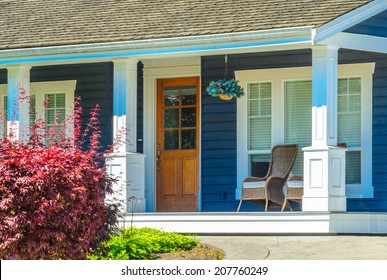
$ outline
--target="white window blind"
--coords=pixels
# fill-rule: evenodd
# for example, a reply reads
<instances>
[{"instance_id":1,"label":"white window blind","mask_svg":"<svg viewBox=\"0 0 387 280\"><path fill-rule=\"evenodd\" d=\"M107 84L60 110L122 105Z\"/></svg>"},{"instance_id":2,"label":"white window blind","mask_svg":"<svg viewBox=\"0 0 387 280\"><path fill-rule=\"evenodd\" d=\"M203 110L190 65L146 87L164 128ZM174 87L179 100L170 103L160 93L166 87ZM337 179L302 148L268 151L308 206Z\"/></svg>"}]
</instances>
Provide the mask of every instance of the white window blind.
<instances>
[{"instance_id":1,"label":"white window blind","mask_svg":"<svg viewBox=\"0 0 387 280\"><path fill-rule=\"evenodd\" d=\"M299 144L299 151L297 155L296 161L292 170L292 174L303 174L303 153L301 149L311 145L312 117L312 85L311 81L286 81L285 84L285 144Z\"/></svg>"},{"instance_id":2,"label":"white window blind","mask_svg":"<svg viewBox=\"0 0 387 280\"><path fill-rule=\"evenodd\" d=\"M36 95L32 94L30 96L30 126L31 128L34 124L36 119Z\"/></svg>"},{"instance_id":3,"label":"white window blind","mask_svg":"<svg viewBox=\"0 0 387 280\"><path fill-rule=\"evenodd\" d=\"M47 108L45 108L45 113L46 129L48 130L51 128L55 128L55 135L59 135L61 133L60 129L60 125L57 123L61 123L65 120L66 116L66 97L65 93L51 93L49 94L45 94L45 98L47 102Z\"/></svg>"},{"instance_id":4,"label":"white window blind","mask_svg":"<svg viewBox=\"0 0 387 280\"><path fill-rule=\"evenodd\" d=\"M248 85L248 133L248 150L270 150L271 146L272 124L271 109L271 96L272 94L271 83L268 82L264 83L256 83Z\"/></svg>"},{"instance_id":5,"label":"white window blind","mask_svg":"<svg viewBox=\"0 0 387 280\"><path fill-rule=\"evenodd\" d=\"M8 111L8 97L5 95L0 97L2 97L2 104L1 113L3 114L1 118L0 129L1 132L0 135L4 137L5 136L7 135L7 129Z\"/></svg>"},{"instance_id":6,"label":"white window blind","mask_svg":"<svg viewBox=\"0 0 387 280\"><path fill-rule=\"evenodd\" d=\"M361 78L344 78L338 80L338 143L347 143L346 162L346 184L361 184L361 108Z\"/></svg>"}]
</instances>

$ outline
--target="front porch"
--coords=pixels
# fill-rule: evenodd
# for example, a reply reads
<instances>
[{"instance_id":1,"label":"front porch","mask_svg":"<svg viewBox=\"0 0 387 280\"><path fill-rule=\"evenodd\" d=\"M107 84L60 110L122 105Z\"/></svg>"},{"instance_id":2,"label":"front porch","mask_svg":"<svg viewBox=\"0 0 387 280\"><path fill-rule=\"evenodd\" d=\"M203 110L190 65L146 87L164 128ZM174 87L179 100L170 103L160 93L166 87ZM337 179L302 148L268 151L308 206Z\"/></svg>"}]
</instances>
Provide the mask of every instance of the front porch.
<instances>
[{"instance_id":1,"label":"front porch","mask_svg":"<svg viewBox=\"0 0 387 280\"><path fill-rule=\"evenodd\" d=\"M54 86L65 80L76 81L76 86L66 100L80 95L87 110L96 103L102 104L101 115L104 147L109 145L122 128L128 132L126 145L120 145L109 163L109 172L122 178L115 188L122 193L117 198L123 201L133 198L140 199L136 206L135 223L146 225L159 222L177 229L195 232L202 228L212 231L228 232L233 228L259 233L288 231L325 233L348 231L343 225L360 225L357 232L379 230L379 215L372 212L386 211L387 192L386 157L387 60L386 38L375 34L363 35L349 28L379 13L371 4L371 14L347 15L319 28L302 28L203 36L193 38L180 38L151 41L135 41L127 43L97 44L89 46L30 50L14 58L12 52L3 54L0 64L0 107L15 111L19 136L28 123L28 108L13 108L18 92L18 85L33 93L34 83L51 81ZM298 143L301 148L295 173L304 176L303 212L285 213L233 212L239 202L242 180L253 173L252 166L266 164L272 146L284 143ZM158 166L165 144L160 127L177 135L182 131L195 132L196 158L185 166L196 176L187 176L188 194L194 196L197 209L158 209L160 174L169 178L175 178ZM185 126L162 126L157 122L164 119L158 98L158 82L163 79L196 78L195 104L168 104L168 112L191 112L191 119L187 119ZM206 86L212 81L223 77L225 70L225 54L229 55L229 72L238 79L249 94L237 100L222 101L206 94ZM192 85L183 95L180 84L178 90L169 85L166 96L171 99L192 95ZM125 224L130 221L131 205L122 210L126 213ZM364 211L364 214L350 214L345 211ZM246 206L242 211L260 211ZM170 214L174 211L197 211L185 212ZM55 89L56 93L63 94L63 90ZM170 211L167 215L156 211ZM347 144L347 150L338 144ZM166 192L168 196L171 192L172 186ZM380 17L387 18L386 11ZM192 118L193 107L197 110ZM34 93L43 96L46 92Z\"/></svg>"},{"instance_id":2,"label":"front porch","mask_svg":"<svg viewBox=\"0 0 387 280\"><path fill-rule=\"evenodd\" d=\"M138 227L150 227L174 232L199 234L206 235L257 235L280 234L286 235L301 234L313 235L338 234L387 234L387 213L380 213L364 212L360 213L352 212L341 213L321 212L307 212L302 212L213 212L194 213L190 212L172 213L141 213L127 214L124 219L120 221L120 226L125 227L130 227L133 220L133 226Z\"/></svg>"}]
</instances>

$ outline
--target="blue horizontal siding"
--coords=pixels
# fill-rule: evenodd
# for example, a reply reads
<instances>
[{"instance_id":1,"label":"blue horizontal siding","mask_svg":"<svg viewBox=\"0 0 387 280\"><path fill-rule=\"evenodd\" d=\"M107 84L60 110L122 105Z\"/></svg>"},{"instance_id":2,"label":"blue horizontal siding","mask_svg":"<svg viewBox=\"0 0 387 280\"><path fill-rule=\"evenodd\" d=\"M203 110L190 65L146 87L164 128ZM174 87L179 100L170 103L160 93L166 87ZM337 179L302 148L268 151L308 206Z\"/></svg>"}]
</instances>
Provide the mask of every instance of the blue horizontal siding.
<instances>
[{"instance_id":1,"label":"blue horizontal siding","mask_svg":"<svg viewBox=\"0 0 387 280\"><path fill-rule=\"evenodd\" d=\"M138 62L137 73L137 152L139 153L143 153L143 64L142 62Z\"/></svg>"},{"instance_id":2,"label":"blue horizontal siding","mask_svg":"<svg viewBox=\"0 0 387 280\"><path fill-rule=\"evenodd\" d=\"M212 56L210 57L202 57L202 135L201 139L202 143L202 211L235 211L239 202L235 200L236 178L236 103L234 99L230 101L224 101L207 95L205 89L209 82L224 77L224 56ZM374 199L348 199L347 207L348 211L387 211L387 55L346 50L339 50L339 63L345 64L350 63L376 62L376 66L373 81L373 177ZM284 52L273 52L253 54L229 55L228 65L231 75L236 70L241 70L309 66L311 65L311 50L299 50ZM248 203L243 203L242 211L263 210Z\"/></svg>"},{"instance_id":3,"label":"blue horizontal siding","mask_svg":"<svg viewBox=\"0 0 387 280\"><path fill-rule=\"evenodd\" d=\"M362 34L376 36L386 37L387 35L387 11L384 11L370 18L344 31L346 32L358 34Z\"/></svg>"},{"instance_id":4,"label":"blue horizontal siding","mask_svg":"<svg viewBox=\"0 0 387 280\"><path fill-rule=\"evenodd\" d=\"M0 69L0 84L6 84L7 82L7 70L5 69Z\"/></svg>"},{"instance_id":5,"label":"blue horizontal siding","mask_svg":"<svg viewBox=\"0 0 387 280\"><path fill-rule=\"evenodd\" d=\"M96 63L94 64L56 65L56 66L33 67L31 70L31 82L55 81L62 80L77 80L75 95L82 97L81 105L85 111L82 119L83 123L87 123L89 111L98 104L101 109L99 121L101 126L102 136L101 143L105 150L112 141L112 115L113 110L112 106L113 90L113 63ZM143 65L140 61L138 64L138 83L137 108L138 112L137 119L137 132L138 138L137 147L137 151L143 153L143 141L141 141L143 137ZM0 69L0 84L7 84L7 69Z\"/></svg>"},{"instance_id":6,"label":"blue horizontal siding","mask_svg":"<svg viewBox=\"0 0 387 280\"><path fill-rule=\"evenodd\" d=\"M211 80L217 80L224 77L224 56L210 56L208 57L202 57L202 108L201 163L202 167L201 176L202 202L202 211L235 211L239 202L235 200L236 178L236 161L237 157L236 150L237 140L236 129L236 100L225 101L207 95L205 88ZM290 67L311 65L311 50L297 50L299 51L281 52L273 52L254 54L228 55L228 65L229 71L232 77L235 70L259 69L281 67ZM248 203L243 204L243 211L263 210L256 206Z\"/></svg>"},{"instance_id":7,"label":"blue horizontal siding","mask_svg":"<svg viewBox=\"0 0 387 280\"><path fill-rule=\"evenodd\" d=\"M348 211L373 211L377 212L382 211L387 211L387 126L387 54L382 54L343 50L339 51L339 63L351 63L372 62L376 62L375 71L373 79L373 128L373 159L372 159L374 195L373 199L347 199L347 207ZM387 13L383 12L384 16L387 16Z\"/></svg>"},{"instance_id":8,"label":"blue horizontal siding","mask_svg":"<svg viewBox=\"0 0 387 280\"><path fill-rule=\"evenodd\" d=\"M98 104L100 107L100 116L99 118L102 135L101 143L104 150L111 144L112 136L112 107L113 67L112 63L97 63L93 64L60 65L52 66L33 67L31 70L31 82L55 81L62 80L77 80L76 86L75 95L81 97L81 106L83 109L82 121L85 126L88 121L90 110Z\"/></svg>"}]
</instances>

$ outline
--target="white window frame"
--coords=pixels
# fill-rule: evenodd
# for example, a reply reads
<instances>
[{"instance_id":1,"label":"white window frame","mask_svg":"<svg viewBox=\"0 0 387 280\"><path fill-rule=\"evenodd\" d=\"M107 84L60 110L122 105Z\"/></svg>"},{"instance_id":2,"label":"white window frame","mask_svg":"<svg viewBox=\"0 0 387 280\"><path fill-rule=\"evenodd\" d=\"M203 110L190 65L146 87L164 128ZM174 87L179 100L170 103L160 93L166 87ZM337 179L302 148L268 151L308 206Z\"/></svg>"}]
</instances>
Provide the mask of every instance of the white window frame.
<instances>
[{"instance_id":1,"label":"white window frame","mask_svg":"<svg viewBox=\"0 0 387 280\"><path fill-rule=\"evenodd\" d=\"M76 80L68 80L66 81L60 81L40 82L36 82L30 83L30 88L29 93L36 96L36 118L45 119L45 113L42 105L45 98L46 94L65 93L66 97L66 116L74 114L74 100L76 84ZM0 85L0 99L1 97L0 105L3 109L3 96L7 96L7 86L7 84ZM71 136L73 132L73 127L67 127L66 131L66 135Z\"/></svg>"},{"instance_id":2,"label":"white window frame","mask_svg":"<svg viewBox=\"0 0 387 280\"><path fill-rule=\"evenodd\" d=\"M348 78L357 77L361 78L361 125L362 129L361 134L362 139L361 144L361 184L346 184L346 196L349 198L373 198L372 173L372 93L373 86L372 81L375 65L375 63L357 63L355 64L346 64L338 65L338 78ZM285 81L304 80L312 80L312 66L307 67L296 67L269 69L247 70L235 71L235 77L246 90L249 83L272 82L272 146L284 143L285 135L284 113L285 105L284 99ZM250 175L250 168L249 155L258 153L255 151L249 151L247 145L248 141L247 112L247 98L245 94L244 96L237 100L237 180L236 199L240 199L242 182L246 177Z\"/></svg>"}]
</instances>

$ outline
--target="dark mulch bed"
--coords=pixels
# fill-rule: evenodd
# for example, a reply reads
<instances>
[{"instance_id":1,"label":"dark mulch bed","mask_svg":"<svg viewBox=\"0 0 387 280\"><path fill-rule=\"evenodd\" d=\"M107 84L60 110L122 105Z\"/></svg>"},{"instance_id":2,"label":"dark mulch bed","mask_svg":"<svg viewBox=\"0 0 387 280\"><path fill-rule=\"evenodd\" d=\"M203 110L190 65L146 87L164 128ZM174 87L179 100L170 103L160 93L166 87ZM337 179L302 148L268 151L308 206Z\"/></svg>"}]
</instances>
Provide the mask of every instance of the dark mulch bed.
<instances>
[{"instance_id":1,"label":"dark mulch bed","mask_svg":"<svg viewBox=\"0 0 387 280\"><path fill-rule=\"evenodd\" d=\"M210 245L199 243L196 247L190 250L185 251L181 251L170 253L156 254L157 259L162 260L219 260L223 259L225 255L223 251L220 249Z\"/></svg>"}]
</instances>

